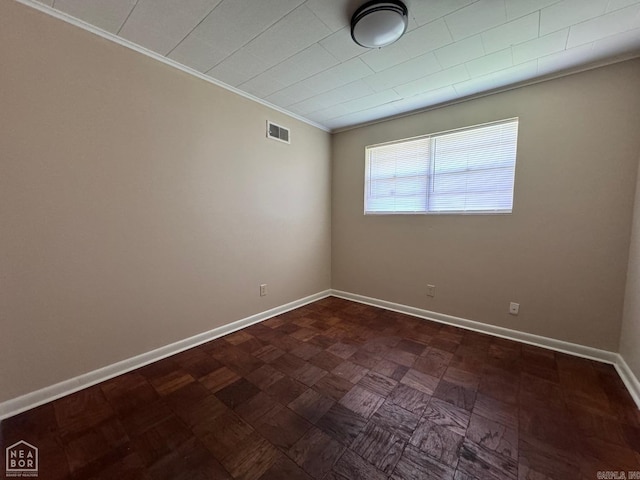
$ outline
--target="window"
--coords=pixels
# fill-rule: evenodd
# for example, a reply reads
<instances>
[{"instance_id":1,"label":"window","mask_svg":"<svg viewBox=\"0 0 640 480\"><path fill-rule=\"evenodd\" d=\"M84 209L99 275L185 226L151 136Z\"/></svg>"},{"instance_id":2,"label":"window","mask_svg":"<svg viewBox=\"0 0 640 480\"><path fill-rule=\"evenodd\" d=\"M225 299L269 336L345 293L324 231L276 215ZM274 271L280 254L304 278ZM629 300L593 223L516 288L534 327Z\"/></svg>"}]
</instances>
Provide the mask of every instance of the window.
<instances>
[{"instance_id":1,"label":"window","mask_svg":"<svg viewBox=\"0 0 640 480\"><path fill-rule=\"evenodd\" d=\"M512 209L517 142L518 118L368 147L366 151L365 186L365 214L450 213L510 213Z\"/></svg>"}]
</instances>

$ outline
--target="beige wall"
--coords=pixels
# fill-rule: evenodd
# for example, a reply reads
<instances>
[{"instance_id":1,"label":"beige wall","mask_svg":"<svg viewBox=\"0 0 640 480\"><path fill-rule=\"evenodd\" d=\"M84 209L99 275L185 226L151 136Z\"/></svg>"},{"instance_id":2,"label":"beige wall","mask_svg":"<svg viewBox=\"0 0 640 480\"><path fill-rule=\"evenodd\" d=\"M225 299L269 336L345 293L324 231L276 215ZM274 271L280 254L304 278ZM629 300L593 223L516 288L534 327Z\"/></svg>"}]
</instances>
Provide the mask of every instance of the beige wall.
<instances>
[{"instance_id":1,"label":"beige wall","mask_svg":"<svg viewBox=\"0 0 640 480\"><path fill-rule=\"evenodd\" d=\"M620 340L620 353L635 375L640 380L640 170L636 187L635 203L633 215L633 219L626 289L622 326Z\"/></svg>"},{"instance_id":2,"label":"beige wall","mask_svg":"<svg viewBox=\"0 0 640 480\"><path fill-rule=\"evenodd\" d=\"M0 311L0 402L323 290L330 287L330 136L326 133L19 4L0 1ZM292 128L291 146L264 138L267 118ZM268 283L269 296L259 297L259 283Z\"/></svg>"},{"instance_id":3,"label":"beige wall","mask_svg":"<svg viewBox=\"0 0 640 480\"><path fill-rule=\"evenodd\" d=\"M334 135L332 162L332 288L608 350L618 351L631 216L640 141L640 89L640 62L636 60L415 115L348 131ZM520 120L513 215L474 216L363 216L364 149L366 145L517 116ZM509 301L520 302L520 316L508 315ZM436 284L436 298L426 297L426 284Z\"/></svg>"}]
</instances>

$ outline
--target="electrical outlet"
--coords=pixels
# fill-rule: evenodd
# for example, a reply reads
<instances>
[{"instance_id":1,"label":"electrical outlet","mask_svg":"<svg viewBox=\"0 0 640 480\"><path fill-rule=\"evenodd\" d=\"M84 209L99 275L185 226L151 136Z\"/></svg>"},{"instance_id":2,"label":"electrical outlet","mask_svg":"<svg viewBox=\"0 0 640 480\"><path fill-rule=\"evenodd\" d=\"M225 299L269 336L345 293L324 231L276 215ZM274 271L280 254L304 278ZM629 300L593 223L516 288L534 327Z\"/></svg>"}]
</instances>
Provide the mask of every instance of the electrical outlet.
<instances>
[{"instance_id":1,"label":"electrical outlet","mask_svg":"<svg viewBox=\"0 0 640 480\"><path fill-rule=\"evenodd\" d=\"M518 315L519 311L519 304L514 302L511 302L509 308L509 313L512 315Z\"/></svg>"},{"instance_id":2,"label":"electrical outlet","mask_svg":"<svg viewBox=\"0 0 640 480\"><path fill-rule=\"evenodd\" d=\"M427 296L431 297L435 297L435 285L427 285Z\"/></svg>"},{"instance_id":3,"label":"electrical outlet","mask_svg":"<svg viewBox=\"0 0 640 480\"><path fill-rule=\"evenodd\" d=\"M266 296L267 294L267 284L261 284L260 287L260 296Z\"/></svg>"}]
</instances>

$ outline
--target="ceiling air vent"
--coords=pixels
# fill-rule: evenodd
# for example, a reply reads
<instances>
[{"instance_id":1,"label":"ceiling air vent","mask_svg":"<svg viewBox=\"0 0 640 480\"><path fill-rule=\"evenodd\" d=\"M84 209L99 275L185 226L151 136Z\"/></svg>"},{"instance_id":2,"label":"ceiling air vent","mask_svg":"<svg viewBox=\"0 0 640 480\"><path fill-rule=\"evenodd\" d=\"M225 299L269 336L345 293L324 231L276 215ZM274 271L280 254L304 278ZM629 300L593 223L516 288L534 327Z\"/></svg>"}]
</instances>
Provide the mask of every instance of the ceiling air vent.
<instances>
[{"instance_id":1,"label":"ceiling air vent","mask_svg":"<svg viewBox=\"0 0 640 480\"><path fill-rule=\"evenodd\" d=\"M289 144L290 142L290 129L280 126L269 121L267 121L267 138L269 138L283 142Z\"/></svg>"}]
</instances>

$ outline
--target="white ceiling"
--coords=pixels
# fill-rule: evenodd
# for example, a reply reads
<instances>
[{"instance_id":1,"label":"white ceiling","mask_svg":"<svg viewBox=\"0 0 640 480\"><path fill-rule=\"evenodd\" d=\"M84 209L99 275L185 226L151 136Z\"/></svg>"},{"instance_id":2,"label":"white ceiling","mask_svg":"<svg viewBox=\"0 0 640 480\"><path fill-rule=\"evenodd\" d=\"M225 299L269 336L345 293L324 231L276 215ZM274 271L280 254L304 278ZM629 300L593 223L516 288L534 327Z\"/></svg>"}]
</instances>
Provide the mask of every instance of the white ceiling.
<instances>
[{"instance_id":1,"label":"white ceiling","mask_svg":"<svg viewBox=\"0 0 640 480\"><path fill-rule=\"evenodd\" d=\"M379 50L369 50L356 45L350 38L349 24L351 14L364 0L40 0L46 5L148 49L258 98L331 129L337 129L411 111L589 64L640 55L640 0L407 0L410 22L408 32L396 43Z\"/></svg>"}]
</instances>

